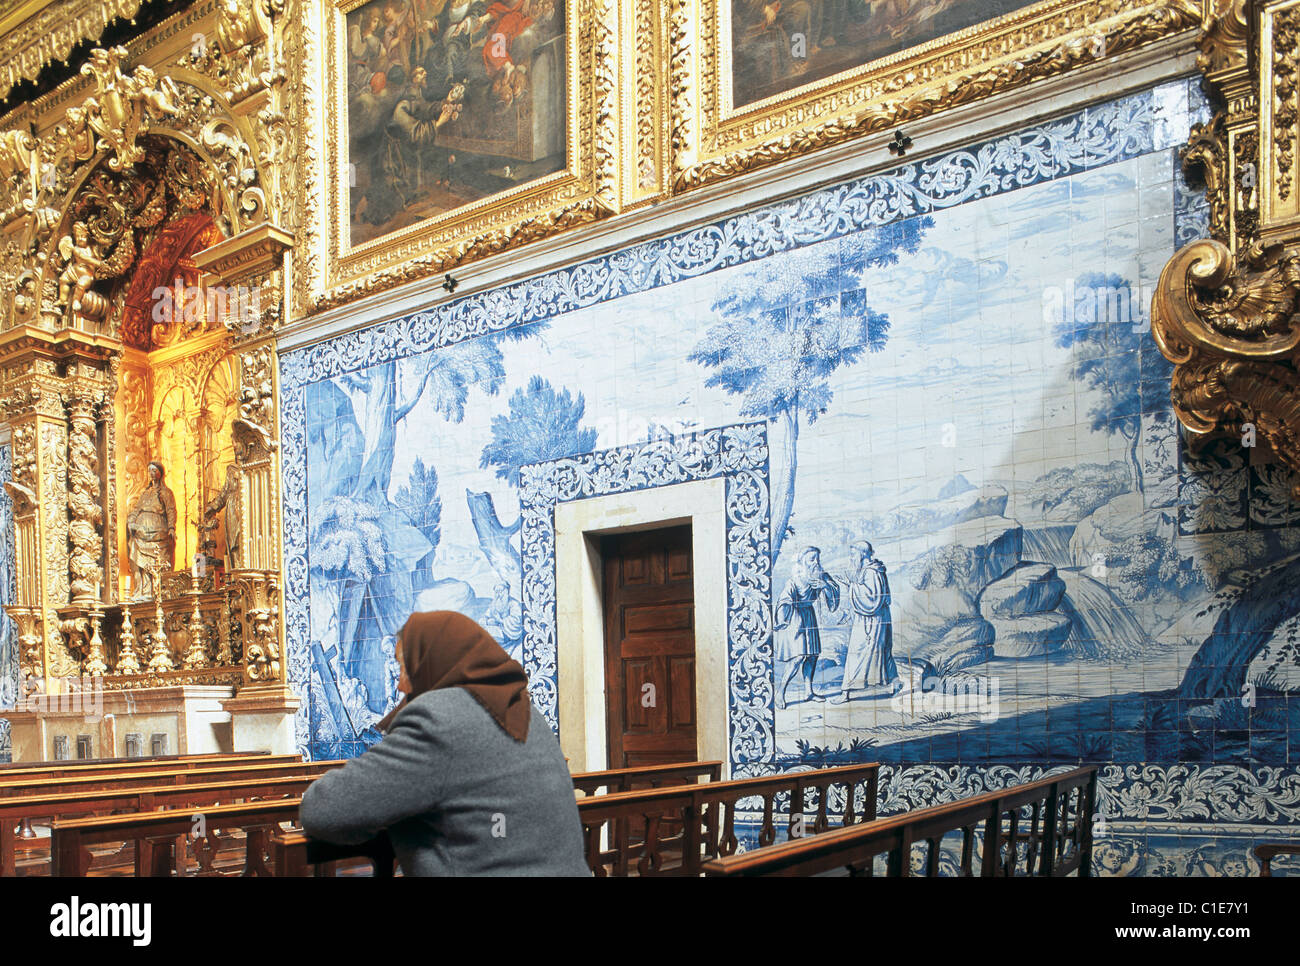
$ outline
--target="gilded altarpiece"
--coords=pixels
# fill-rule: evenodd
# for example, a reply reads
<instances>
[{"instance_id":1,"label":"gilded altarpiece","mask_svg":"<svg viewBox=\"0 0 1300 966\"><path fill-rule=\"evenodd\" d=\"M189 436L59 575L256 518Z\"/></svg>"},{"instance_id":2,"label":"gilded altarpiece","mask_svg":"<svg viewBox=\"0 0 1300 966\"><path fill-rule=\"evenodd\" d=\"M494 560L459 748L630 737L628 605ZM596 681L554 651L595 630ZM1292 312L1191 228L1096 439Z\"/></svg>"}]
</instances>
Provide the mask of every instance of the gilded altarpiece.
<instances>
[{"instance_id":1,"label":"gilded altarpiece","mask_svg":"<svg viewBox=\"0 0 1300 966\"><path fill-rule=\"evenodd\" d=\"M208 1L172 17L125 47L95 48L77 76L0 121L0 393L13 456L13 476L5 485L13 507L17 596L7 610L16 623L20 681L16 710L9 712L15 759L50 758L59 728L94 732L93 757L122 755L126 731L162 729L173 752L289 747L294 706L280 662L279 539L273 497L278 488L273 334L280 323L293 224L285 193L293 127L281 61L287 22L283 3L233 4Z\"/></svg>"}]
</instances>

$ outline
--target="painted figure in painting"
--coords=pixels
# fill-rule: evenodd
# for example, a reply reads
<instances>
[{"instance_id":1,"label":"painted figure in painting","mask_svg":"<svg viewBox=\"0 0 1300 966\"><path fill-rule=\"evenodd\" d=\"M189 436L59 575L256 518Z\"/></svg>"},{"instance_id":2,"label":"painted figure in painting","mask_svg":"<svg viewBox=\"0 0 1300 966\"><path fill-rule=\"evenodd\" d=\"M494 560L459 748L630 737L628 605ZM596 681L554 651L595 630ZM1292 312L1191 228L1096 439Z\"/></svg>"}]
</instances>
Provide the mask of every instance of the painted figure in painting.
<instances>
[{"instance_id":1,"label":"painted figure in painting","mask_svg":"<svg viewBox=\"0 0 1300 966\"><path fill-rule=\"evenodd\" d=\"M815 605L818 598L822 598L830 611L839 608L841 590L838 583L821 567L819 547L808 546L801 551L791 576L775 605L776 659L790 663L778 692L775 704L779 710L786 706L785 694L796 673L802 669L810 699L825 700L825 696L816 694L813 684L813 677L821 647L819 623Z\"/></svg>"},{"instance_id":2,"label":"painted figure in painting","mask_svg":"<svg viewBox=\"0 0 1300 966\"><path fill-rule=\"evenodd\" d=\"M559 169L564 165L564 9L553 0L514 0L510 2L411 0L377 0L347 15L349 171L353 244L359 244Z\"/></svg>"},{"instance_id":3,"label":"painted figure in painting","mask_svg":"<svg viewBox=\"0 0 1300 966\"><path fill-rule=\"evenodd\" d=\"M831 700L834 705L846 702L851 691L884 685L898 687L901 683L892 651L892 628L889 585L884 564L874 556L872 545L864 540L850 545L857 559L857 570L848 590L848 601L852 609L853 619L840 694Z\"/></svg>"},{"instance_id":4,"label":"painted figure in painting","mask_svg":"<svg viewBox=\"0 0 1300 966\"><path fill-rule=\"evenodd\" d=\"M517 659L523 636L522 603L511 596L509 583L502 581L495 586L493 599L483 620L483 625L512 657Z\"/></svg>"},{"instance_id":5,"label":"painted figure in painting","mask_svg":"<svg viewBox=\"0 0 1300 966\"><path fill-rule=\"evenodd\" d=\"M137 590L137 599L148 599L156 594L151 569L169 573L174 568L174 558L177 514L174 495L164 481L164 469L159 462L149 462L148 467L150 482L129 512L127 518L128 555L133 585Z\"/></svg>"}]
</instances>

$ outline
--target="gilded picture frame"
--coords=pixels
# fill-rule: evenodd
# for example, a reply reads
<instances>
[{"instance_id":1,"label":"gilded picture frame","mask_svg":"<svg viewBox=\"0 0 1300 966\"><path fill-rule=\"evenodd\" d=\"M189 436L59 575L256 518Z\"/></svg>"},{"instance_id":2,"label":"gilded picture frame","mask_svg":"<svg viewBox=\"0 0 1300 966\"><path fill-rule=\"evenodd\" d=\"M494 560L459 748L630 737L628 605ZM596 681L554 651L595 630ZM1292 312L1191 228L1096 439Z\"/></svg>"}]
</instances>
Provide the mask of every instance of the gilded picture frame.
<instances>
[{"instance_id":1,"label":"gilded picture frame","mask_svg":"<svg viewBox=\"0 0 1300 966\"><path fill-rule=\"evenodd\" d=\"M302 184L311 186L312 140L320 142L321 190L306 200L307 249L297 261L297 313L313 312L404 283L445 273L464 263L604 217L618 210L619 170L615 144L617 137L616 11L609 0L559 0L563 10L563 113L562 160L556 168L375 237L353 238L358 222L354 193L365 178L350 143L349 106L357 103L357 60L348 29L360 13L383 7L388 0L318 0L316 7L323 83L319 97L312 97L309 84L303 84L302 128L307 148L300 159ZM460 132L449 151L453 163L474 154L474 130ZM478 66L469 59L483 57L483 51L472 49L457 67ZM519 6L519 0L490 4L494 15L500 17L499 8ZM383 77L375 76L370 88L382 87ZM496 172L498 180L511 174L509 167ZM534 4L556 0L523 0Z\"/></svg>"},{"instance_id":2,"label":"gilded picture frame","mask_svg":"<svg viewBox=\"0 0 1300 966\"><path fill-rule=\"evenodd\" d=\"M1052 0L1027 4L1001 16L888 53L873 60L734 106L733 10L746 6L765 12L767 27L794 8L809 5L795 0L672 0L672 64L673 191L687 190L868 133L887 130L928 115L1119 54L1198 26L1202 19L1202 0ZM787 29L789 39L801 25L792 19ZM944 6L943 0L928 0L929 7Z\"/></svg>"}]
</instances>

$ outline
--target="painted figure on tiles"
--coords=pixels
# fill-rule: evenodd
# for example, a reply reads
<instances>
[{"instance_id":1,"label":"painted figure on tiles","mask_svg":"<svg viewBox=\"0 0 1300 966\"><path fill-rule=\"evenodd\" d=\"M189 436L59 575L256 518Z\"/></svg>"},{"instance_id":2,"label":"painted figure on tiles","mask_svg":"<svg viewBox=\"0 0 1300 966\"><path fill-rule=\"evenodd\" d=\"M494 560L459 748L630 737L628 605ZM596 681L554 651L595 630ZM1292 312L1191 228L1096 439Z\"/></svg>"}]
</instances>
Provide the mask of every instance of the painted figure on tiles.
<instances>
[{"instance_id":1,"label":"painted figure on tiles","mask_svg":"<svg viewBox=\"0 0 1300 966\"><path fill-rule=\"evenodd\" d=\"M798 669L802 669L809 697L815 700L824 700L825 696L816 694L813 683L814 672L821 649L820 629L815 605L818 597L822 597L827 607L833 611L840 606L840 586L821 566L819 548L810 545L801 551L794 567L794 571L777 601L775 611L776 627L775 643L777 660L790 663L777 695L776 706L782 710L786 705L785 694Z\"/></svg>"},{"instance_id":2,"label":"painted figure on tiles","mask_svg":"<svg viewBox=\"0 0 1300 966\"><path fill-rule=\"evenodd\" d=\"M523 637L522 608L521 602L513 598L510 593L510 585L504 581L496 583L493 599L484 617L482 626L489 631L512 658L518 660Z\"/></svg>"},{"instance_id":3,"label":"painted figure on tiles","mask_svg":"<svg viewBox=\"0 0 1300 966\"><path fill-rule=\"evenodd\" d=\"M890 609L891 600L885 565L874 554L872 546L868 541L857 541L850 546L857 560L857 570L847 592L853 619L840 694L831 700L834 705L847 702L851 691L886 685L896 690L902 686L893 655L892 624Z\"/></svg>"}]
</instances>

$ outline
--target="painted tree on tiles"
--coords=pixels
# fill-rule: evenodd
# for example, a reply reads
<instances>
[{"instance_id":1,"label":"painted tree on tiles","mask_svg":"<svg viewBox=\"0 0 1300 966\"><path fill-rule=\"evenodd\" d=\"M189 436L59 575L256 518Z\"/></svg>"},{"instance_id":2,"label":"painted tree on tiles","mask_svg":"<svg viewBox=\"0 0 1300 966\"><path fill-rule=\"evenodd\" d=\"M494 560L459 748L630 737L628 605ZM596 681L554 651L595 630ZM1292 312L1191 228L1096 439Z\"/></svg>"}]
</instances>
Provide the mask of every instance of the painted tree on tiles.
<instances>
[{"instance_id":1,"label":"painted tree on tiles","mask_svg":"<svg viewBox=\"0 0 1300 966\"><path fill-rule=\"evenodd\" d=\"M579 391L575 399L567 389L557 391L548 380L534 374L526 387L516 391L509 399L509 414L494 416L492 420L492 440L482 449L480 468L496 468L496 476L518 489L521 465L591 452L597 444L597 430L580 424L585 414L585 398ZM520 527L519 519L509 527L501 526L489 493L467 493L474 525L485 555L502 579L513 588L521 587L522 571L519 553L510 541Z\"/></svg>"},{"instance_id":2,"label":"painted tree on tiles","mask_svg":"<svg viewBox=\"0 0 1300 966\"><path fill-rule=\"evenodd\" d=\"M316 545L322 541L359 543L363 533L346 534L348 522L374 523L382 535L382 559L373 565L352 566L363 557L347 556L332 573L338 586L337 625L341 664L354 669L366 691L366 704L372 713L382 713L390 702L387 645L414 609L416 595L433 583L429 565L440 535L437 518L441 512L434 469L421 463L408 485L390 497L398 426L422 405L454 424L463 421L472 389L496 396L506 376L500 342L537 333L537 325L441 347L400 365L390 361L339 378L340 384L365 399L355 410L347 403L345 417L355 421L359 411L358 434L362 451L356 458L357 470L343 481L334 495L366 509L338 506L348 513L322 515L312 538L314 568Z\"/></svg>"},{"instance_id":3,"label":"painted tree on tiles","mask_svg":"<svg viewBox=\"0 0 1300 966\"><path fill-rule=\"evenodd\" d=\"M790 530L801 423L814 424L833 402L829 378L840 367L858 362L866 353L880 351L888 341L889 317L869 307L865 276L869 270L897 263L901 254L914 254L933 220L925 216L844 237L839 244L824 244L771 258L772 273L759 278L754 271L739 274L712 306L723 319L711 327L688 358L714 370L705 383L742 397L741 415L767 418L783 430L772 435L784 459L774 463L773 490L772 556L775 561Z\"/></svg>"},{"instance_id":4,"label":"painted tree on tiles","mask_svg":"<svg viewBox=\"0 0 1300 966\"><path fill-rule=\"evenodd\" d=\"M1163 361L1150 338L1142 306L1129 281L1118 274L1089 273L1072 280L1061 292L1058 304L1046 304L1056 330L1058 345L1076 348L1076 375L1100 394L1089 413L1092 430L1120 434L1127 442L1127 461L1133 491L1140 492L1143 485L1143 472L1137 449L1141 438L1142 386L1160 383L1149 370L1163 367ZM1168 382L1166 377L1161 391L1167 402Z\"/></svg>"}]
</instances>

